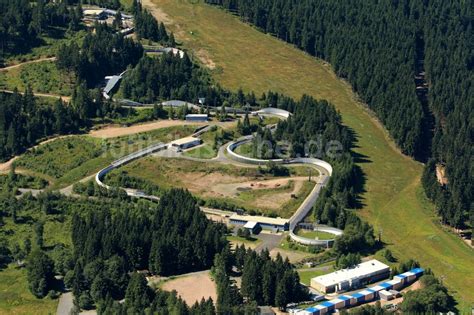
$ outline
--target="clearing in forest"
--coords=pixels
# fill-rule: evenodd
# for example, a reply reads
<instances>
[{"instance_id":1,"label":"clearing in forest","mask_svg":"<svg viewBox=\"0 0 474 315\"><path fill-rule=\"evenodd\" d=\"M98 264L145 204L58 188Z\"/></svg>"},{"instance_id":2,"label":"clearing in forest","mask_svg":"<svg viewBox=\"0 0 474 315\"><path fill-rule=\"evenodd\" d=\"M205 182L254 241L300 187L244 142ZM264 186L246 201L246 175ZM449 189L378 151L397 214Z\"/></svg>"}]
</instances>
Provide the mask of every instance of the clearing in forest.
<instances>
[{"instance_id":1,"label":"clearing in forest","mask_svg":"<svg viewBox=\"0 0 474 315\"><path fill-rule=\"evenodd\" d=\"M177 291L178 296L180 296L188 305L192 305L196 302L200 302L202 298L207 299L212 298L213 302L217 301L217 296L216 285L211 278L209 272L201 272L197 273L187 276L181 276L171 280L165 282L160 288L167 291Z\"/></svg>"}]
</instances>

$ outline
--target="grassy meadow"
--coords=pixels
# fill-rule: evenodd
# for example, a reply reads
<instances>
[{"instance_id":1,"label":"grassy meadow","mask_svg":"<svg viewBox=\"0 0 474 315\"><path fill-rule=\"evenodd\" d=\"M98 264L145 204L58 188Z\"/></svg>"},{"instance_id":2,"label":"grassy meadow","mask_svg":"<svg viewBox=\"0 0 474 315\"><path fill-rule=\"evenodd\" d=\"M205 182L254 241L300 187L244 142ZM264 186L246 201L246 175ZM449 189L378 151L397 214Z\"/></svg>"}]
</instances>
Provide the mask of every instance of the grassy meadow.
<instances>
[{"instance_id":1,"label":"grassy meadow","mask_svg":"<svg viewBox=\"0 0 474 315\"><path fill-rule=\"evenodd\" d=\"M58 299L54 300L47 297L43 299L38 299L32 295L28 289L27 273L25 268L19 269L11 265L6 269L1 271L0 292L0 314L12 314L25 315L34 313L35 314L55 314L58 302Z\"/></svg>"},{"instance_id":2,"label":"grassy meadow","mask_svg":"<svg viewBox=\"0 0 474 315\"><path fill-rule=\"evenodd\" d=\"M37 43L27 50L23 51L17 51L9 55L5 56L5 66L13 65L25 62L26 61L36 60L42 58L46 58L55 56L57 50L61 44L73 42L81 43L87 32L83 30L76 32L68 32L66 28L56 27L48 27L40 37Z\"/></svg>"},{"instance_id":3,"label":"grassy meadow","mask_svg":"<svg viewBox=\"0 0 474 315\"><path fill-rule=\"evenodd\" d=\"M64 96L68 96L72 95L75 80L72 75L69 75L58 70L54 61L48 61L26 64L8 71L4 71L0 72L0 89L13 90L16 88L20 91L25 91L27 86L29 85L35 93L49 93Z\"/></svg>"},{"instance_id":4,"label":"grassy meadow","mask_svg":"<svg viewBox=\"0 0 474 315\"><path fill-rule=\"evenodd\" d=\"M46 179L52 183L51 188L57 189L66 187L86 177L95 173L113 161L121 157L146 147L157 142L167 142L171 139L180 138L192 134L195 128L194 126L174 126L128 136L117 137L104 140L90 137L91 136L73 136L60 138L42 145L29 151L23 155L15 162L19 169L24 169Z\"/></svg>"},{"instance_id":5,"label":"grassy meadow","mask_svg":"<svg viewBox=\"0 0 474 315\"><path fill-rule=\"evenodd\" d=\"M174 32L179 42L205 65L211 67L214 78L225 87L235 90L241 87L247 91L253 90L258 95L270 89L298 98L305 94L330 101L342 114L344 123L355 132L357 139L355 150L358 163L364 173L365 191L362 195L363 208L359 211L360 215L372 224L382 235L383 240L399 259L416 258L423 266L432 268L436 275L443 276L444 282L456 296L462 310L467 310L468 305L474 302L474 274L472 270L474 252L457 237L441 226L434 214L434 207L424 196L419 182L423 166L400 153L386 131L367 109L364 104L360 103L348 84L337 78L330 65L309 55L242 22L236 17L217 8L206 5L200 2L196 4L186 1L160 0L142 1L162 21Z\"/></svg>"}]
</instances>

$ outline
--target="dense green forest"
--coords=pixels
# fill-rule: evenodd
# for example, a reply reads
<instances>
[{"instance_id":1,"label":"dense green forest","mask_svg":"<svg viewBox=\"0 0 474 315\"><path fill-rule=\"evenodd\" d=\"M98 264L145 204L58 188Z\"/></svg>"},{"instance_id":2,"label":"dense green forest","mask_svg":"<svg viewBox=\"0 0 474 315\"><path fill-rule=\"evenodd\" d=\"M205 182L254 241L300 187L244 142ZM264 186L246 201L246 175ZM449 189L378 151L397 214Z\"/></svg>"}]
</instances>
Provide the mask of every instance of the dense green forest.
<instances>
[{"instance_id":1,"label":"dense green forest","mask_svg":"<svg viewBox=\"0 0 474 315\"><path fill-rule=\"evenodd\" d=\"M474 102L473 67L474 63L472 3L468 1L377 1L373 0L359 2L310 0L302 1L268 0L206 0L207 3L220 5L237 14L245 21L294 45L307 52L330 62L338 75L348 80L359 95L379 117L404 153L422 160L432 159L427 165L424 186L428 196L436 203L438 211L444 222L456 227L462 227L473 214L473 144ZM436 185L434 165L444 165L449 183L443 187Z\"/></svg>"},{"instance_id":2,"label":"dense green forest","mask_svg":"<svg viewBox=\"0 0 474 315\"><path fill-rule=\"evenodd\" d=\"M273 305L285 310L287 303L302 301L309 299L307 289L301 286L299 276L287 259L285 260L278 254L275 260L270 257L268 251L264 250L260 254L242 245L232 252L227 249L216 255L212 272L216 282L218 295L217 308L217 314L255 314L256 305ZM230 275L235 275L236 272L242 275L241 289L239 290L234 281L230 279Z\"/></svg>"},{"instance_id":3,"label":"dense green forest","mask_svg":"<svg viewBox=\"0 0 474 315\"><path fill-rule=\"evenodd\" d=\"M72 30L77 30L79 26L82 15L82 9L78 10L68 6L67 1L54 2L44 1L39 1L35 4L26 0L0 0L0 65L2 64L5 57L26 52L33 47L41 45L42 41L40 35L49 32L51 27L68 27Z\"/></svg>"},{"instance_id":4,"label":"dense green forest","mask_svg":"<svg viewBox=\"0 0 474 315\"><path fill-rule=\"evenodd\" d=\"M85 38L80 48L76 43L65 44L60 47L57 54L57 65L59 69L70 71L75 73L79 82L83 81L87 82L88 87L95 87L107 75L117 74L125 70L128 66L137 64L143 54L143 47L131 39L124 38L121 34L115 34L114 30L105 24L98 24L94 25L95 33L88 33Z\"/></svg>"},{"instance_id":5,"label":"dense green forest","mask_svg":"<svg viewBox=\"0 0 474 315\"><path fill-rule=\"evenodd\" d=\"M127 271L147 269L155 274L172 275L205 269L212 266L214 255L222 250L227 245L224 237L225 227L208 221L196 205L196 201L189 192L181 190L172 190L162 195L159 205L141 213L130 212L126 203L114 212L108 209L97 212L90 212L85 215L74 215L72 222L72 239L76 262L71 283L75 297L92 297L95 302L105 299L109 295L115 299L123 299L128 283ZM96 283L101 283L100 294L96 294ZM101 269L104 264L110 268Z\"/></svg>"},{"instance_id":6,"label":"dense green forest","mask_svg":"<svg viewBox=\"0 0 474 315\"><path fill-rule=\"evenodd\" d=\"M95 24L95 32L88 32L80 47L74 41L58 46L56 66L62 71L75 73L77 81L72 97L71 106L67 106L59 100L52 105L43 104L34 97L29 87L23 97L17 93L10 94L4 93L0 94L0 161L25 151L39 140L54 135L76 133L93 123L92 118L111 119L126 116L130 113L111 101L104 100L99 90L94 88L107 75L123 71L129 66L135 65L143 55L143 49L140 44L115 33L114 29L104 24ZM69 26L72 32L80 27L82 12L81 6L72 7L67 6L65 1L58 4L42 2L35 6L19 1L0 3L2 10L0 28L2 56L22 53L34 46L41 45L40 34L47 33L48 27L57 26L67 26L71 21L78 26ZM150 21L141 23L146 26ZM26 42L30 43L28 47L24 46ZM167 34L162 26L161 31ZM150 118L157 117L154 113Z\"/></svg>"},{"instance_id":7,"label":"dense green forest","mask_svg":"<svg viewBox=\"0 0 474 315\"><path fill-rule=\"evenodd\" d=\"M220 95L223 91L210 88L210 79L207 73L202 69L193 63L186 54L181 59L179 55L169 54L165 54L157 58L149 57L143 57L139 62L136 67L127 73L122 83L123 97L146 103L152 103L159 100L174 99L178 99L192 102L196 102L198 97L206 97L206 102L218 104L222 101Z\"/></svg>"},{"instance_id":8,"label":"dense green forest","mask_svg":"<svg viewBox=\"0 0 474 315\"><path fill-rule=\"evenodd\" d=\"M64 105L62 101L58 100L53 106L41 104L35 98L31 90L28 89L23 96L17 93L10 94L6 93L0 93L0 160L2 160L22 152L26 148L35 144L37 140L58 133L62 134L77 131L80 126L76 118L76 114L71 107Z\"/></svg>"}]
</instances>

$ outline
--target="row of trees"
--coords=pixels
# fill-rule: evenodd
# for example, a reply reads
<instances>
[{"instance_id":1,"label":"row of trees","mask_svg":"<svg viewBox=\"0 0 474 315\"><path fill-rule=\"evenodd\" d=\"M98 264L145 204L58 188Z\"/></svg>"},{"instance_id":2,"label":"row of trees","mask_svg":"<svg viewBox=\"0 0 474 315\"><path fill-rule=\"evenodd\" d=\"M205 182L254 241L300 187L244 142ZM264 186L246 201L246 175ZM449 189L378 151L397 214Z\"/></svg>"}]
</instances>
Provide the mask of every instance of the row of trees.
<instances>
[{"instance_id":1,"label":"row of trees","mask_svg":"<svg viewBox=\"0 0 474 315\"><path fill-rule=\"evenodd\" d=\"M138 101L148 103L152 103L160 100L173 99L179 99L184 101L195 102L200 97L206 97L206 104L212 105L222 103L223 99L222 97L224 92L219 88L213 88L211 84L209 75L202 69L191 61L186 53L182 59L179 55L174 55L170 53L157 58L146 57L142 58L135 68L128 72L122 83L124 97Z\"/></svg>"},{"instance_id":2,"label":"row of trees","mask_svg":"<svg viewBox=\"0 0 474 315\"><path fill-rule=\"evenodd\" d=\"M456 1L447 2L438 0L427 3L421 12L420 22L425 44L425 68L429 87L428 98L429 106L435 117L434 135L432 146L432 162L427 164L425 169L433 181L436 173L432 170L434 163L444 168L448 181L447 186L438 189L428 181L424 181L425 192L435 203L443 222L459 228L465 226L470 218L471 226L474 230L474 162L472 158L474 154L474 138L472 132L474 128L474 58L472 45L474 36L472 13L472 6L467 3Z\"/></svg>"},{"instance_id":3,"label":"row of trees","mask_svg":"<svg viewBox=\"0 0 474 315\"><path fill-rule=\"evenodd\" d=\"M178 297L176 292L168 292L160 290L152 290L147 284L145 276L139 273L133 273L126 289L124 303L120 303L109 297L99 303L97 310L98 314L142 314L146 313L153 314L199 315L212 315L216 314L214 304L212 299L204 300L189 307L180 297Z\"/></svg>"},{"instance_id":4,"label":"row of trees","mask_svg":"<svg viewBox=\"0 0 474 315\"><path fill-rule=\"evenodd\" d=\"M163 23L159 23L148 11L143 9L141 3L136 0L134 0L132 4L132 11L134 16L135 30L138 39L142 38L147 39L164 44L173 48L176 44L173 32L169 34L168 33Z\"/></svg>"},{"instance_id":5,"label":"row of trees","mask_svg":"<svg viewBox=\"0 0 474 315\"><path fill-rule=\"evenodd\" d=\"M212 270L217 286L218 294L217 309L219 314L254 314L250 310L256 308L256 305L273 305L285 310L287 303L301 301L308 298L308 293L306 289L300 285L300 280L297 272L286 258L285 262L279 254L274 261L270 256L268 251L264 250L259 254L250 249L247 249L242 245L232 252L227 248L216 256ZM228 276L235 272L242 274L242 281L240 291L235 284Z\"/></svg>"},{"instance_id":6,"label":"row of trees","mask_svg":"<svg viewBox=\"0 0 474 315\"><path fill-rule=\"evenodd\" d=\"M261 29L293 44L311 54L329 61L334 67L338 75L348 79L357 93L379 117L404 153L426 160L431 156L433 160L426 168L427 175L424 184L428 196L436 203L438 211L444 222L456 227L462 227L473 215L473 197L472 136L474 108L473 103L473 73L474 59L472 55L473 30L470 3L461 1L380 1L372 0L355 3L351 1L340 1L230 0L206 0L207 3L219 5L237 14L245 21L252 23ZM432 167L436 164L445 167L449 184L441 189L434 185L435 172ZM429 96L426 101L423 92L427 87ZM426 82L426 87L415 81Z\"/></svg>"},{"instance_id":7,"label":"row of trees","mask_svg":"<svg viewBox=\"0 0 474 315\"><path fill-rule=\"evenodd\" d=\"M290 143L289 153L290 157L302 157L309 156L324 159L331 163L333 167L333 173L326 186L322 191L314 207L314 216L318 222L344 229L348 222L361 224L349 209L357 207L358 180L359 176L350 152L353 141L353 137L348 128L342 125L340 115L333 106L325 101L318 101L308 96L303 96L301 100L296 102L284 96L270 93L268 97L273 97L272 103L279 104L281 108L293 110L293 115L285 121L279 122L274 136L276 142L284 140ZM271 140L271 135L266 130L263 137Z\"/></svg>"},{"instance_id":8,"label":"row of trees","mask_svg":"<svg viewBox=\"0 0 474 315\"><path fill-rule=\"evenodd\" d=\"M77 131L81 126L80 122L75 118L79 117L74 109L65 105L61 100L56 101L53 106L41 104L35 98L30 88L27 88L23 96L16 92L12 94L6 93L0 93L0 160L4 160L14 155L21 153L28 147L36 143L38 139L44 138L57 133L63 134Z\"/></svg>"},{"instance_id":9,"label":"row of trees","mask_svg":"<svg viewBox=\"0 0 474 315\"><path fill-rule=\"evenodd\" d=\"M290 142L291 148L290 157L299 157L310 156L325 159L336 160L342 155L347 154L352 146L353 138L347 127L343 126L341 117L334 107L326 101L318 101L311 97L305 95L301 99L295 103L288 101L293 109L293 115L286 120L279 123L275 135L276 140L286 140ZM278 98L285 98L283 95ZM332 149L337 149L334 153Z\"/></svg>"}]
</instances>

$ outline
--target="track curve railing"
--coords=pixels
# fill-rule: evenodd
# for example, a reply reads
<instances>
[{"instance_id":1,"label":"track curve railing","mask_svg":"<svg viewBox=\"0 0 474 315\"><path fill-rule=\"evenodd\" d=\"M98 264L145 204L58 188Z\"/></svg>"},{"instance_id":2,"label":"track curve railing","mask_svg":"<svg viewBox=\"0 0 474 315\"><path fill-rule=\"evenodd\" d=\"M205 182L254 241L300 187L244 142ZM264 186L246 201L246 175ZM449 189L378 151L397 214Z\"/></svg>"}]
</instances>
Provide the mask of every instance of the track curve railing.
<instances>
[{"instance_id":1,"label":"track curve railing","mask_svg":"<svg viewBox=\"0 0 474 315\"><path fill-rule=\"evenodd\" d=\"M253 140L254 135L250 135L241 138L228 144L226 150L229 157L235 161L246 164L259 165L265 165L271 162L278 164L306 164L318 168L320 171L322 180L315 185L312 191L289 220L289 227L291 239L301 244L308 245L324 246L329 247L334 243L334 239L326 240L319 240L302 237L295 234L294 231L298 223L302 221L308 214L311 210L317 199L322 189L327 183L333 171L332 166L327 162L316 158L306 157L286 159L257 159L238 154L235 151L238 147ZM282 109L272 108L266 108L252 113L263 115L272 115L286 119L290 117L291 113Z\"/></svg>"}]
</instances>

